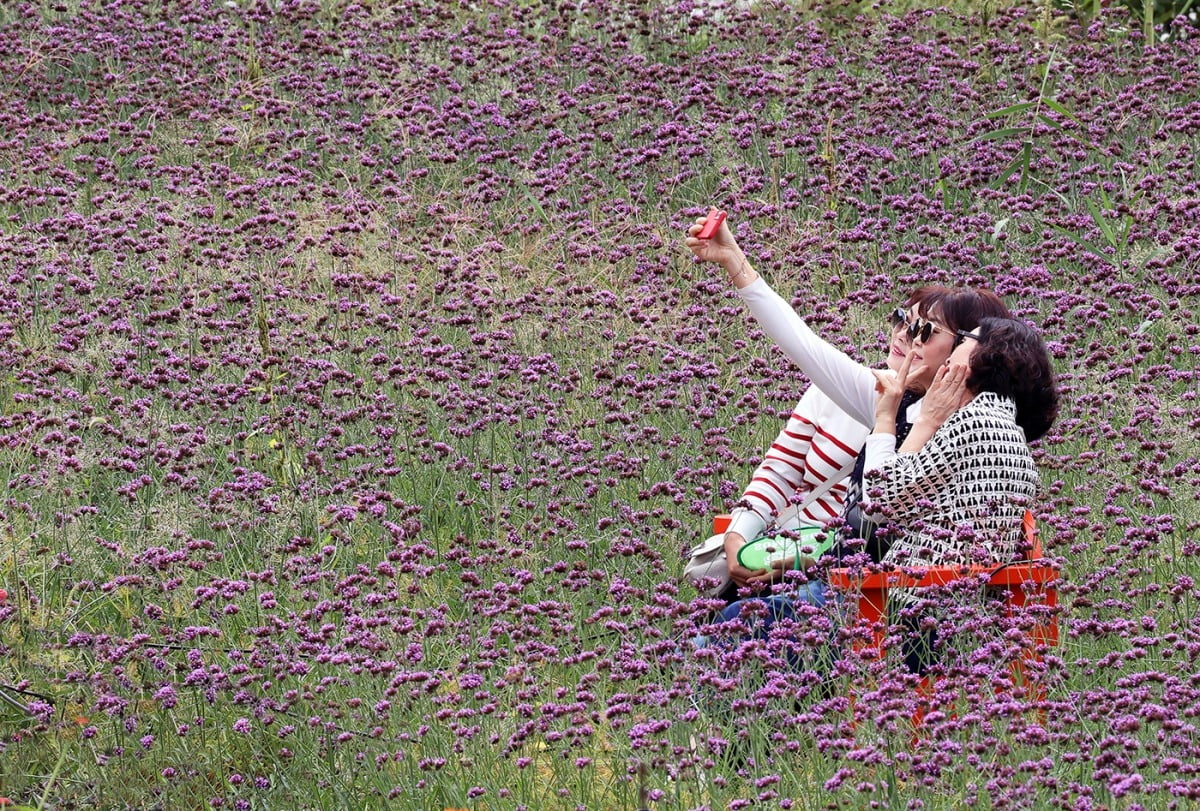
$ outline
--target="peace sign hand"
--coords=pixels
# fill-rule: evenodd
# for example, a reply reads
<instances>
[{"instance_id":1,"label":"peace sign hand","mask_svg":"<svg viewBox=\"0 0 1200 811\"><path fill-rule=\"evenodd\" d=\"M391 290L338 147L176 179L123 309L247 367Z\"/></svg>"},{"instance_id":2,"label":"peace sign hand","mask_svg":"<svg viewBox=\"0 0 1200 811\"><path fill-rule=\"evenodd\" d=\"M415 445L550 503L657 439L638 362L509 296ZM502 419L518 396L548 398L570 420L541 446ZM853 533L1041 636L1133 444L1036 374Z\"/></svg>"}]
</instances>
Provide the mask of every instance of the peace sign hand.
<instances>
[{"instance_id":1,"label":"peace sign hand","mask_svg":"<svg viewBox=\"0 0 1200 811\"><path fill-rule=\"evenodd\" d=\"M908 374L914 355L914 349L910 346L899 369L895 372L888 370L872 370L876 380L876 390L878 394L875 413L875 433L896 433L896 417L901 399L906 389Z\"/></svg>"}]
</instances>

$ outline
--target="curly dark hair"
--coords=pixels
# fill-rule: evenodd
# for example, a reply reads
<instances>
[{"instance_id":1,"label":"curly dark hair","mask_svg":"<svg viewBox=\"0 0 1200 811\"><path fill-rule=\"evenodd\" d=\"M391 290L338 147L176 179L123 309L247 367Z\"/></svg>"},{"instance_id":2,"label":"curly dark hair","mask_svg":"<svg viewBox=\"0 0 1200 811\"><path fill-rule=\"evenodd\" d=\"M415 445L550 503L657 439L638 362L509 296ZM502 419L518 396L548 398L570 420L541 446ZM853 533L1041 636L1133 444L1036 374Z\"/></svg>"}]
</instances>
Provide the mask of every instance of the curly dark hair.
<instances>
[{"instance_id":1,"label":"curly dark hair","mask_svg":"<svg viewBox=\"0 0 1200 811\"><path fill-rule=\"evenodd\" d=\"M978 346L970 356L970 369L966 382L967 389L976 393L989 391L1011 399L1016 403L1016 420L1030 442L1042 437L1054 423L1058 412L1059 398L1054 370L1044 342L1031 326L1016 318L983 318L979 325Z\"/></svg>"}]
</instances>

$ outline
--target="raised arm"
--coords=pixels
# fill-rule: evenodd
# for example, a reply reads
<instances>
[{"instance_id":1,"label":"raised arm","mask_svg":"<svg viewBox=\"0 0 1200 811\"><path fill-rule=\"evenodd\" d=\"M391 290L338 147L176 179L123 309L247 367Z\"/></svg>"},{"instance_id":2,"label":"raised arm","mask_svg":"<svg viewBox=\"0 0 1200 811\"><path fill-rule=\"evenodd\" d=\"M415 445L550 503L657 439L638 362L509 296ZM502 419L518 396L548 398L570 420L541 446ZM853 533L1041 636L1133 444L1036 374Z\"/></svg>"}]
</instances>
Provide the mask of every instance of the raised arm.
<instances>
[{"instance_id":1,"label":"raised arm","mask_svg":"<svg viewBox=\"0 0 1200 811\"><path fill-rule=\"evenodd\" d=\"M785 300L776 293L756 272L725 222L712 239L701 240L696 236L703 221L699 219L690 229L685 244L701 260L715 262L721 266L761 327L814 384L845 412L866 427L874 425L875 401L875 378L868 367L857 362L815 334Z\"/></svg>"},{"instance_id":2,"label":"raised arm","mask_svg":"<svg viewBox=\"0 0 1200 811\"><path fill-rule=\"evenodd\" d=\"M864 426L873 426L875 410L874 377L869 367L859 363L815 334L789 304L756 274L756 279L738 292L763 330L798 368L841 409Z\"/></svg>"}]
</instances>

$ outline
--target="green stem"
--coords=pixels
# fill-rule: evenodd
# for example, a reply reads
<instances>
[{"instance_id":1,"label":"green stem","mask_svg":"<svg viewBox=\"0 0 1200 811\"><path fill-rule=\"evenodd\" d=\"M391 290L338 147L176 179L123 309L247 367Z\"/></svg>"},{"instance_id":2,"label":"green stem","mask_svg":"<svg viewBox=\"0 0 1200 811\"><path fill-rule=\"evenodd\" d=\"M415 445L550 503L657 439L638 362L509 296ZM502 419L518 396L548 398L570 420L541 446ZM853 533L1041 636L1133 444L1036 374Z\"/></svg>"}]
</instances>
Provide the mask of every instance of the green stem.
<instances>
[{"instance_id":1,"label":"green stem","mask_svg":"<svg viewBox=\"0 0 1200 811\"><path fill-rule=\"evenodd\" d=\"M56 763L46 783L41 796L38 801L37 808L42 809L46 808L46 804L53 786L56 782L64 764L66 755L66 747L60 744L58 756Z\"/></svg>"}]
</instances>

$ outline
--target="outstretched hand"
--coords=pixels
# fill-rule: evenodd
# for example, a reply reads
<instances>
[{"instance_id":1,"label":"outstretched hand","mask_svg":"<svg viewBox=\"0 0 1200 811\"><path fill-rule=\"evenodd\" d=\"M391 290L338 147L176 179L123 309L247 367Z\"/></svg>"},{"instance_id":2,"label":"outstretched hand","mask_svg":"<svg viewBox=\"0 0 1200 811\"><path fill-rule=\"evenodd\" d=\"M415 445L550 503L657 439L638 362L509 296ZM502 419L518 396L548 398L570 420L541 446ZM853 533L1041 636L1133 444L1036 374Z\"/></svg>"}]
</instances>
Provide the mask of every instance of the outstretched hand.
<instances>
[{"instance_id":1,"label":"outstretched hand","mask_svg":"<svg viewBox=\"0 0 1200 811\"><path fill-rule=\"evenodd\" d=\"M702 229L706 218L700 217L688 229L688 235L685 239L685 244L699 260L709 262L715 262L728 268L736 265L745 257L728 226L728 221L723 222L713 237L709 239L701 239L697 236Z\"/></svg>"}]
</instances>

